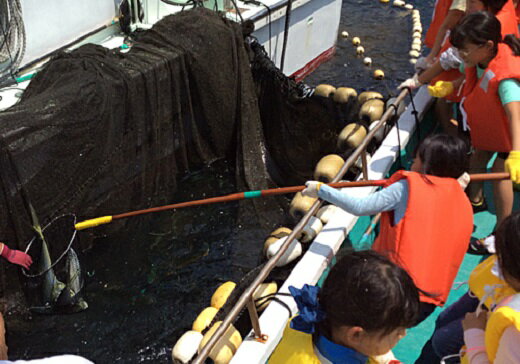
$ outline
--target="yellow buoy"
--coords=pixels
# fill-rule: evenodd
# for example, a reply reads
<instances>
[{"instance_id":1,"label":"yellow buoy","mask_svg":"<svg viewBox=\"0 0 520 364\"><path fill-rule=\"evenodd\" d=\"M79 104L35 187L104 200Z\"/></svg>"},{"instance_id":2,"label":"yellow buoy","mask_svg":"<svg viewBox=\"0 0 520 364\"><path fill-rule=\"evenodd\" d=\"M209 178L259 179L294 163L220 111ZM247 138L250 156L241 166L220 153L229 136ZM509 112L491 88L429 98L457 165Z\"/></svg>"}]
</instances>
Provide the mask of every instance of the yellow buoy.
<instances>
[{"instance_id":1,"label":"yellow buoy","mask_svg":"<svg viewBox=\"0 0 520 364\"><path fill-rule=\"evenodd\" d=\"M333 99L335 102L342 103L346 103L353 99L357 97L357 93L355 89L347 87L339 87L334 94Z\"/></svg>"},{"instance_id":2,"label":"yellow buoy","mask_svg":"<svg viewBox=\"0 0 520 364\"><path fill-rule=\"evenodd\" d=\"M218 340L216 344L210 352L209 357L213 360L215 364L228 364L242 342L240 334L233 325L230 325L222 337ZM212 326L204 336L199 346L199 354L218 328L222 324L221 320Z\"/></svg>"},{"instance_id":3,"label":"yellow buoy","mask_svg":"<svg viewBox=\"0 0 520 364\"><path fill-rule=\"evenodd\" d=\"M409 53L410 57L414 58L418 58L420 54L419 52L415 50L411 50Z\"/></svg>"},{"instance_id":4,"label":"yellow buoy","mask_svg":"<svg viewBox=\"0 0 520 364\"><path fill-rule=\"evenodd\" d=\"M334 154L330 154L320 159L314 170L314 179L321 182L330 183L340 170L344 163L343 158L338 155Z\"/></svg>"},{"instance_id":5,"label":"yellow buoy","mask_svg":"<svg viewBox=\"0 0 520 364\"><path fill-rule=\"evenodd\" d=\"M324 97L329 97L332 93L332 95L335 93L336 89L334 86L326 84L321 84L315 87L314 95L316 95Z\"/></svg>"},{"instance_id":6,"label":"yellow buoy","mask_svg":"<svg viewBox=\"0 0 520 364\"><path fill-rule=\"evenodd\" d=\"M372 99L365 102L361 107L359 114L359 118L364 121L367 121L371 123L377 120L380 120L384 112L385 104L383 100L379 99Z\"/></svg>"},{"instance_id":7,"label":"yellow buoy","mask_svg":"<svg viewBox=\"0 0 520 364\"><path fill-rule=\"evenodd\" d=\"M381 3L389 3L390 0L380 0Z\"/></svg>"},{"instance_id":8,"label":"yellow buoy","mask_svg":"<svg viewBox=\"0 0 520 364\"><path fill-rule=\"evenodd\" d=\"M357 148L361 143L366 136L367 132L366 128L362 125L354 123L349 124L343 129L338 137L338 149L344 151L353 148Z\"/></svg>"},{"instance_id":9,"label":"yellow buoy","mask_svg":"<svg viewBox=\"0 0 520 364\"><path fill-rule=\"evenodd\" d=\"M341 35L343 38L348 38L349 34L347 31L343 31L342 30Z\"/></svg>"},{"instance_id":10,"label":"yellow buoy","mask_svg":"<svg viewBox=\"0 0 520 364\"><path fill-rule=\"evenodd\" d=\"M383 95L381 93L373 91L363 91L358 97L358 102L361 104L365 103L367 100L372 99L383 99Z\"/></svg>"},{"instance_id":11,"label":"yellow buoy","mask_svg":"<svg viewBox=\"0 0 520 364\"><path fill-rule=\"evenodd\" d=\"M192 328L193 332L194 331L202 332L205 328L207 328L215 316L218 311L218 309L214 307L206 307L197 317L193 323Z\"/></svg>"},{"instance_id":12,"label":"yellow buoy","mask_svg":"<svg viewBox=\"0 0 520 364\"><path fill-rule=\"evenodd\" d=\"M354 37L352 40L352 44L355 46L357 46L361 44L361 41L359 37Z\"/></svg>"},{"instance_id":13,"label":"yellow buoy","mask_svg":"<svg viewBox=\"0 0 520 364\"><path fill-rule=\"evenodd\" d=\"M188 363L197 352L197 350L204 336L199 332L191 330L184 333L179 339L174 346L172 350L172 357L173 361L177 360L183 363Z\"/></svg>"},{"instance_id":14,"label":"yellow buoy","mask_svg":"<svg viewBox=\"0 0 520 364\"><path fill-rule=\"evenodd\" d=\"M217 309L219 309L224 305L231 293L234 289L236 287L236 283L229 281L220 285L216 290L211 298L211 306Z\"/></svg>"},{"instance_id":15,"label":"yellow buoy","mask_svg":"<svg viewBox=\"0 0 520 364\"><path fill-rule=\"evenodd\" d=\"M295 195L291 202L289 211L290 215L294 217L295 219L299 219L304 216L307 212L312 206L317 199L318 198L313 198L308 196L304 196L299 192L295 194Z\"/></svg>"},{"instance_id":16,"label":"yellow buoy","mask_svg":"<svg viewBox=\"0 0 520 364\"><path fill-rule=\"evenodd\" d=\"M363 55L365 51L363 46L357 46L356 50L356 54L359 55Z\"/></svg>"},{"instance_id":17,"label":"yellow buoy","mask_svg":"<svg viewBox=\"0 0 520 364\"><path fill-rule=\"evenodd\" d=\"M363 59L363 63L367 66L370 66L372 63L372 59L370 57L366 57Z\"/></svg>"},{"instance_id":18,"label":"yellow buoy","mask_svg":"<svg viewBox=\"0 0 520 364\"><path fill-rule=\"evenodd\" d=\"M381 70L375 70L373 74L373 75L376 80L380 80L384 79L385 76L383 71Z\"/></svg>"},{"instance_id":19,"label":"yellow buoy","mask_svg":"<svg viewBox=\"0 0 520 364\"><path fill-rule=\"evenodd\" d=\"M258 311L262 311L266 308L270 301L270 299L262 299L263 297L267 297L276 293L278 289L277 284L274 282L270 283L263 283L257 288L253 294L253 300L255 301L256 307Z\"/></svg>"}]
</instances>

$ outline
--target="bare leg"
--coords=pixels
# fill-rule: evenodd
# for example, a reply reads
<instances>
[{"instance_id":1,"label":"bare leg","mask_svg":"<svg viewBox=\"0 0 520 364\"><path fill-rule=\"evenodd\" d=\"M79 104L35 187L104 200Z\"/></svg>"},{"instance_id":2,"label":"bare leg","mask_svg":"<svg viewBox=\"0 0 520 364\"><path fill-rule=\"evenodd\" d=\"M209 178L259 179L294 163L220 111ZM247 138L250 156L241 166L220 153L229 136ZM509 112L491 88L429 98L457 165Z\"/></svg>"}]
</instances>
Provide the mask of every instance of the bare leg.
<instances>
[{"instance_id":1,"label":"bare leg","mask_svg":"<svg viewBox=\"0 0 520 364\"><path fill-rule=\"evenodd\" d=\"M3 317L1 313L0 314L0 360L7 360L8 358L8 349L5 340L5 325Z\"/></svg>"},{"instance_id":2,"label":"bare leg","mask_svg":"<svg viewBox=\"0 0 520 364\"><path fill-rule=\"evenodd\" d=\"M508 179L494 182L493 185L494 200L495 204L497 220L497 226L499 226L502 221L511 214L513 206L514 197L513 186L512 181ZM505 160L499 157L497 157L492 168L492 172L504 172L505 170L504 166Z\"/></svg>"},{"instance_id":3,"label":"bare leg","mask_svg":"<svg viewBox=\"0 0 520 364\"><path fill-rule=\"evenodd\" d=\"M438 121L441 126L442 130L447 134L454 136L458 136L458 130L456 125L451 122L453 114L453 104L441 98L436 100L435 109L435 113Z\"/></svg>"},{"instance_id":4,"label":"bare leg","mask_svg":"<svg viewBox=\"0 0 520 364\"><path fill-rule=\"evenodd\" d=\"M470 173L482 173L486 172L486 165L490 158L491 154L490 152L479 150L475 150L472 154L470 160ZM476 203L483 200L483 182L471 182L467 187L466 191L471 202Z\"/></svg>"}]
</instances>

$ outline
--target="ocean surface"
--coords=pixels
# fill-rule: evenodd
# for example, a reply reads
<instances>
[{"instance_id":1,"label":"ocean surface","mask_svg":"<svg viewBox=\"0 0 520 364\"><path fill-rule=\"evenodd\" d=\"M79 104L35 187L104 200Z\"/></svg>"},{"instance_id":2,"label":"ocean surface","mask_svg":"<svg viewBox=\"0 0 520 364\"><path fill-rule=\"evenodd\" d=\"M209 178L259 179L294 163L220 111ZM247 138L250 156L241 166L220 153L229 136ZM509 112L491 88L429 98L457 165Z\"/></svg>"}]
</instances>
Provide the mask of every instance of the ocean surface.
<instances>
[{"instance_id":1,"label":"ocean surface","mask_svg":"<svg viewBox=\"0 0 520 364\"><path fill-rule=\"evenodd\" d=\"M171 348L180 335L191 327L192 322L201 310L209 304L211 295L218 285L228 280L238 281L245 271L240 267L253 264L258 258L265 236L253 228L248 234L258 242L258 251L243 252L234 238L244 227L240 225L238 203L226 203L156 214L152 217L134 218L125 232L96 240L92 249L80 257L86 273L84 290L89 309L79 314L43 316L12 309L6 316L8 334L7 338L11 359L29 359L64 353L79 354L97 363L171 363ZM312 86L322 83L355 88L359 91L375 90L387 95L394 95L398 84L413 74L413 67L409 62L412 23L409 11L373 0L343 0L340 33L347 30L351 36L347 40L338 35L337 51L333 58L308 77L305 82ZM179 189L172 201L184 201L227 194L237 191L233 163L220 161L184 176L179 182ZM421 19L425 30L432 12L434 0L422 0L412 2L421 12ZM350 39L359 36L366 51L364 56L358 58ZM386 76L384 81L373 80L372 72L376 69L382 69ZM373 61L371 68L364 66L363 57L371 57Z\"/></svg>"}]
</instances>

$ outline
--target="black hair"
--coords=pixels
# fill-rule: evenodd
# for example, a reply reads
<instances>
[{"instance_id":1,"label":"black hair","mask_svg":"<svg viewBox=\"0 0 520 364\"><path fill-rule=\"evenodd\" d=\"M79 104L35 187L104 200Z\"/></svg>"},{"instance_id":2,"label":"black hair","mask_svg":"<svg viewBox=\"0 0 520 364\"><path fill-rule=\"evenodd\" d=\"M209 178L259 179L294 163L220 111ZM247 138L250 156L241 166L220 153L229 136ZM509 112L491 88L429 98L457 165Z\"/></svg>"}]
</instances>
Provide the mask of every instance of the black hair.
<instances>
[{"instance_id":1,"label":"black hair","mask_svg":"<svg viewBox=\"0 0 520 364\"><path fill-rule=\"evenodd\" d=\"M490 12L495 15L500 11L501 11L504 6L509 0L481 0L484 5L485 8Z\"/></svg>"},{"instance_id":2,"label":"black hair","mask_svg":"<svg viewBox=\"0 0 520 364\"><path fill-rule=\"evenodd\" d=\"M415 325L419 314L419 291L408 273L387 258L371 250L354 252L343 257L334 265L324 283L319 295L319 302L327 317L318 326L319 332L331 338L332 329L344 326L358 326L369 332L380 332L384 335L403 327L408 328Z\"/></svg>"},{"instance_id":3,"label":"black hair","mask_svg":"<svg viewBox=\"0 0 520 364\"><path fill-rule=\"evenodd\" d=\"M520 281L520 259L519 261L520 253L520 212L514 212L503 221L498 228L495 235L495 246L500 268L505 273L515 279Z\"/></svg>"},{"instance_id":4,"label":"black hair","mask_svg":"<svg viewBox=\"0 0 520 364\"><path fill-rule=\"evenodd\" d=\"M422 168L421 173L441 177L448 177L457 178L468 170L469 165L468 144L460 138L444 134L435 134L424 139L417 149L415 156L419 157L422 163Z\"/></svg>"},{"instance_id":5,"label":"black hair","mask_svg":"<svg viewBox=\"0 0 520 364\"><path fill-rule=\"evenodd\" d=\"M496 54L498 47L498 43L502 42L508 45L516 56L520 56L520 41L515 35L511 34L507 35L502 40L502 34L500 21L495 16L489 12L483 11L479 11L465 16L461 21L451 32L450 37L450 41L455 48L460 49L464 47L468 42L477 45L483 45L492 40L494 44L494 51Z\"/></svg>"}]
</instances>

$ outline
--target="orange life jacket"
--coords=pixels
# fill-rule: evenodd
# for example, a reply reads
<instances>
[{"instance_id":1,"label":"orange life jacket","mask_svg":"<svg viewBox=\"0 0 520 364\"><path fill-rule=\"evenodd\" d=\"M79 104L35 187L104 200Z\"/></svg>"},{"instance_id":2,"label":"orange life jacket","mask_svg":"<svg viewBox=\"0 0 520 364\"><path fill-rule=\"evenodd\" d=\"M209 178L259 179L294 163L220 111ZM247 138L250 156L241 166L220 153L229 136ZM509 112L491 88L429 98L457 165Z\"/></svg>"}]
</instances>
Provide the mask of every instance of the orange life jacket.
<instances>
[{"instance_id":1,"label":"orange life jacket","mask_svg":"<svg viewBox=\"0 0 520 364\"><path fill-rule=\"evenodd\" d=\"M393 211L381 213L380 232L372 249L388 257L393 261L405 269L411 276L418 287L428 293L437 295L433 297L421 295L421 301L441 306L446 302L450 290L466 251L473 228L473 215L471 205L463 190L455 179L424 175L414 172L398 171L388 180L387 186L401 179L406 178L409 186L409 198L405 214L397 225L393 225Z\"/></svg>"},{"instance_id":2,"label":"orange life jacket","mask_svg":"<svg viewBox=\"0 0 520 364\"><path fill-rule=\"evenodd\" d=\"M453 0L436 0L434 10L434 12L432 16L432 20L425 37L424 43L427 47L431 49L433 47L437 34L447 15L452 4Z\"/></svg>"},{"instance_id":3,"label":"orange life jacket","mask_svg":"<svg viewBox=\"0 0 520 364\"><path fill-rule=\"evenodd\" d=\"M497 152L509 152L512 148L512 142L509 123L506 113L499 96L498 89L500 81L511 78L520 79L520 57L515 56L507 44L499 43L497 54L487 67L482 77L478 80L476 67L468 67L465 71L464 97L461 103L461 109L465 122L469 125L472 144L479 149Z\"/></svg>"},{"instance_id":4,"label":"orange life jacket","mask_svg":"<svg viewBox=\"0 0 520 364\"><path fill-rule=\"evenodd\" d=\"M513 0L508 0L504 5L500 11L496 15L497 19L501 22L501 32L503 37L509 34L513 34L518 37L519 35L517 16L518 9L515 9L514 5Z\"/></svg>"},{"instance_id":5,"label":"orange life jacket","mask_svg":"<svg viewBox=\"0 0 520 364\"><path fill-rule=\"evenodd\" d=\"M441 81L453 81L463 76L459 69L452 69L443 71L430 82L430 85L435 85L436 82ZM454 90L454 92L447 96L443 98L453 102L460 102L462 98L462 92L459 92L459 90ZM439 54L441 54L451 47L451 43L448 39L442 47Z\"/></svg>"},{"instance_id":6,"label":"orange life jacket","mask_svg":"<svg viewBox=\"0 0 520 364\"><path fill-rule=\"evenodd\" d=\"M520 25L520 1L518 4L517 2L516 9L516 15L517 23L519 23Z\"/></svg>"}]
</instances>

